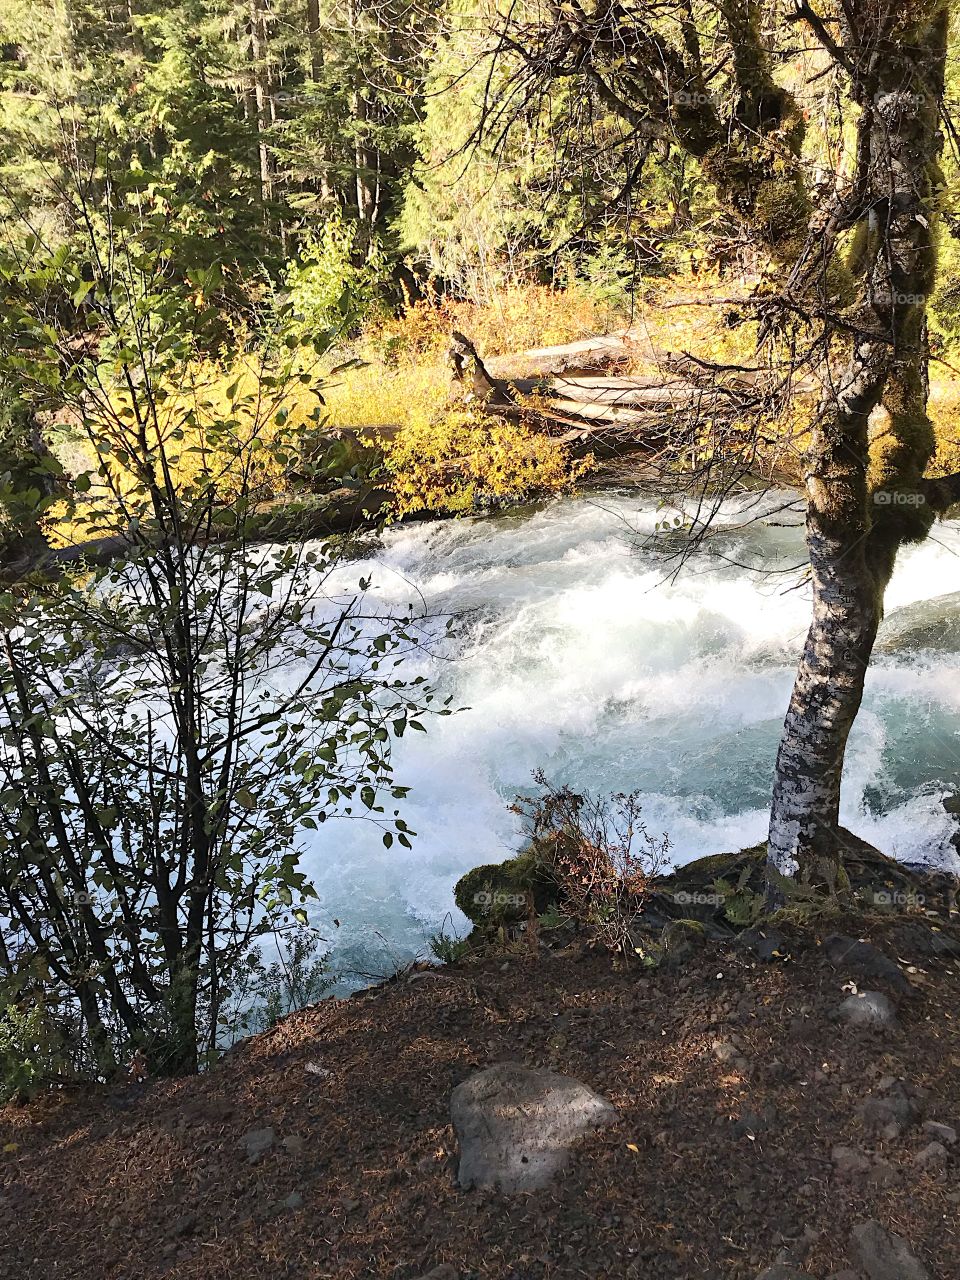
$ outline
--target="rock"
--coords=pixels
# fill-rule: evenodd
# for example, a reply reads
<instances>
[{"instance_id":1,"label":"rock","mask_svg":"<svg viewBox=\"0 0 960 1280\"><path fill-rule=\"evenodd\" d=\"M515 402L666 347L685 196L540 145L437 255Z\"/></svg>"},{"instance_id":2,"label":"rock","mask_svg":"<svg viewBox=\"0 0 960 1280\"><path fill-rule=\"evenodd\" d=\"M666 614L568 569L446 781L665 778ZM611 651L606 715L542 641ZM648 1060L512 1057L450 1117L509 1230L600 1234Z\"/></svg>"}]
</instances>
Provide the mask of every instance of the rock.
<instances>
[{"instance_id":1,"label":"rock","mask_svg":"<svg viewBox=\"0 0 960 1280\"><path fill-rule=\"evenodd\" d=\"M703 924L691 919L679 919L669 923L660 936L658 959L659 964L667 968L679 967L704 947L707 937L707 932Z\"/></svg>"},{"instance_id":2,"label":"rock","mask_svg":"<svg viewBox=\"0 0 960 1280\"><path fill-rule=\"evenodd\" d=\"M807 1222L798 1238L789 1240L785 1247L778 1252L775 1259L775 1263L797 1267L801 1266L810 1250L819 1238L821 1233Z\"/></svg>"},{"instance_id":3,"label":"rock","mask_svg":"<svg viewBox=\"0 0 960 1280\"><path fill-rule=\"evenodd\" d=\"M855 1226L851 1234L850 1251L870 1280L931 1280L930 1274L915 1256L903 1239L889 1232L874 1219Z\"/></svg>"},{"instance_id":4,"label":"rock","mask_svg":"<svg viewBox=\"0 0 960 1280\"><path fill-rule=\"evenodd\" d=\"M873 1186L884 1187L895 1185L900 1181L900 1174L898 1168L885 1159L878 1158L873 1163L867 1175L868 1182Z\"/></svg>"},{"instance_id":5,"label":"rock","mask_svg":"<svg viewBox=\"0 0 960 1280\"><path fill-rule=\"evenodd\" d=\"M850 1270L843 1270L843 1271L832 1273L826 1280L863 1280L861 1273Z\"/></svg>"},{"instance_id":6,"label":"rock","mask_svg":"<svg viewBox=\"0 0 960 1280\"><path fill-rule=\"evenodd\" d=\"M740 1052L737 1046L727 1040L714 1043L712 1051L716 1059L722 1063L732 1062L739 1056Z\"/></svg>"},{"instance_id":7,"label":"rock","mask_svg":"<svg viewBox=\"0 0 960 1280\"><path fill-rule=\"evenodd\" d=\"M458 1271L450 1264L445 1263L437 1266L427 1273L416 1279L418 1280L459 1280Z\"/></svg>"},{"instance_id":8,"label":"rock","mask_svg":"<svg viewBox=\"0 0 960 1280\"><path fill-rule=\"evenodd\" d=\"M948 1156L946 1147L938 1141L932 1141L914 1156L915 1162L926 1171L931 1172L941 1170L946 1167Z\"/></svg>"},{"instance_id":9,"label":"rock","mask_svg":"<svg viewBox=\"0 0 960 1280\"><path fill-rule=\"evenodd\" d=\"M894 1089L887 1097L866 1099L858 1108L858 1113L864 1127L869 1131L882 1133L885 1138L892 1139L899 1135L899 1131L913 1125L919 1118L919 1109L913 1100L900 1085ZM892 1132L892 1126L896 1126L897 1132Z\"/></svg>"},{"instance_id":10,"label":"rock","mask_svg":"<svg viewBox=\"0 0 960 1280\"><path fill-rule=\"evenodd\" d=\"M825 954L833 966L861 976L883 979L896 991L905 994L912 992L912 987L897 964L876 947L867 942L843 935L835 934L827 937L823 945Z\"/></svg>"},{"instance_id":11,"label":"rock","mask_svg":"<svg viewBox=\"0 0 960 1280\"><path fill-rule=\"evenodd\" d=\"M290 1135L283 1138L281 1144L288 1154L297 1154L301 1152L303 1147L303 1140L300 1136L294 1135Z\"/></svg>"},{"instance_id":12,"label":"rock","mask_svg":"<svg viewBox=\"0 0 960 1280\"><path fill-rule=\"evenodd\" d=\"M736 938L738 944L754 952L762 961L769 962L786 957L788 953L786 941L783 934L775 928L762 928L755 926L742 931Z\"/></svg>"},{"instance_id":13,"label":"rock","mask_svg":"<svg viewBox=\"0 0 960 1280\"><path fill-rule=\"evenodd\" d=\"M870 1170L871 1163L868 1157L860 1150L846 1146L838 1145L833 1148L831 1156L837 1175L842 1178L848 1178L863 1174Z\"/></svg>"},{"instance_id":14,"label":"rock","mask_svg":"<svg viewBox=\"0 0 960 1280\"><path fill-rule=\"evenodd\" d=\"M248 1163L253 1164L257 1163L275 1145L276 1137L274 1129L270 1126L248 1131L240 1140L239 1145L245 1147Z\"/></svg>"},{"instance_id":15,"label":"rock","mask_svg":"<svg viewBox=\"0 0 960 1280\"><path fill-rule=\"evenodd\" d=\"M922 1126L923 1131L932 1138L947 1145L954 1145L957 1140L957 1133L955 1127L934 1121L925 1121Z\"/></svg>"},{"instance_id":16,"label":"rock","mask_svg":"<svg viewBox=\"0 0 960 1280\"><path fill-rule=\"evenodd\" d=\"M816 1280L809 1272L802 1271L792 1265L778 1262L769 1267L757 1276L756 1280Z\"/></svg>"},{"instance_id":17,"label":"rock","mask_svg":"<svg viewBox=\"0 0 960 1280\"><path fill-rule=\"evenodd\" d=\"M850 996L841 1003L837 1012L841 1019L852 1025L861 1026L888 1027L896 1025L896 1007L888 997L882 993L873 991L864 991Z\"/></svg>"},{"instance_id":18,"label":"rock","mask_svg":"<svg viewBox=\"0 0 960 1280\"><path fill-rule=\"evenodd\" d=\"M771 1105L767 1105L762 1113L747 1112L731 1125L731 1137L740 1138L748 1135L752 1136L767 1131L776 1124L777 1116L776 1109Z\"/></svg>"},{"instance_id":19,"label":"rock","mask_svg":"<svg viewBox=\"0 0 960 1280\"><path fill-rule=\"evenodd\" d=\"M298 1192L294 1191L287 1196L283 1202L283 1206L290 1210L297 1210L303 1207L305 1202L303 1196Z\"/></svg>"},{"instance_id":20,"label":"rock","mask_svg":"<svg viewBox=\"0 0 960 1280\"><path fill-rule=\"evenodd\" d=\"M902 955L914 952L924 957L954 959L960 956L960 943L951 935L934 926L917 923L899 927L890 934Z\"/></svg>"},{"instance_id":21,"label":"rock","mask_svg":"<svg viewBox=\"0 0 960 1280\"><path fill-rule=\"evenodd\" d=\"M581 1082L554 1072L507 1061L472 1075L452 1091L451 1116L460 1146L458 1181L462 1189L474 1187L514 1192L544 1187L566 1163L571 1146L580 1135L616 1122L617 1114L612 1105Z\"/></svg>"},{"instance_id":22,"label":"rock","mask_svg":"<svg viewBox=\"0 0 960 1280\"><path fill-rule=\"evenodd\" d=\"M558 888L534 848L529 849L499 864L481 865L467 872L455 885L454 895L457 906L477 926L493 926L527 919L532 909L539 914L546 910L551 900L557 898Z\"/></svg>"}]
</instances>

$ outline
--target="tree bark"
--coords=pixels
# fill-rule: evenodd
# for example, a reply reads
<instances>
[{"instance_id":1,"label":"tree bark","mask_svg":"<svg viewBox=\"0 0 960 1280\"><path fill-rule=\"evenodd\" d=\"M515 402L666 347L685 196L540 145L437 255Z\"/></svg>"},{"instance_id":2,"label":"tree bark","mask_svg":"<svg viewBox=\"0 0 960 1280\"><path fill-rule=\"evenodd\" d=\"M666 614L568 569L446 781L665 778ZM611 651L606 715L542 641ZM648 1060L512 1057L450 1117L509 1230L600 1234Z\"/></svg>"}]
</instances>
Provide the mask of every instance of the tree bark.
<instances>
[{"instance_id":1,"label":"tree bark","mask_svg":"<svg viewBox=\"0 0 960 1280\"><path fill-rule=\"evenodd\" d=\"M871 33L867 12L859 38L872 56L862 58L863 77L854 76L854 95L870 124L858 182L870 195L866 232L874 244L862 258L861 329L836 395L828 386L809 453L807 538L813 593L813 617L796 679L778 755L769 832L768 857L774 899L778 875L800 874L817 881L837 881L845 841L839 820L841 778L847 739L862 701L865 677L883 610L883 598L901 544L925 538L935 515L922 478L936 443L926 410L928 353L925 311L935 278L934 205L946 42L946 9L931 3L908 19L880 12L879 34ZM871 445L868 418L881 404L886 417Z\"/></svg>"}]
</instances>

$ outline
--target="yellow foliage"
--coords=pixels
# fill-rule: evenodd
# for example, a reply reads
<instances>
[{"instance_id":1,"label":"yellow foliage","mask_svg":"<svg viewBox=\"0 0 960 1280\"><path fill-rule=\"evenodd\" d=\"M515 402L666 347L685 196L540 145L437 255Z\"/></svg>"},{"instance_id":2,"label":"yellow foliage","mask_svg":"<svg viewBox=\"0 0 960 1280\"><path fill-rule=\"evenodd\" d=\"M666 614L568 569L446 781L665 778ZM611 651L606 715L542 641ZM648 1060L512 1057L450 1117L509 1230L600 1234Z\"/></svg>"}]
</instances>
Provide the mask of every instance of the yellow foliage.
<instances>
[{"instance_id":1,"label":"yellow foliage","mask_svg":"<svg viewBox=\"0 0 960 1280\"><path fill-rule=\"evenodd\" d=\"M479 501L512 499L557 492L572 482L589 464L571 465L561 444L525 424L503 420L463 406L447 365L406 363L392 368L372 365L351 371L326 386L324 393L330 426L366 429L365 437L383 448L386 477L394 495L394 515L426 510L453 513L470 512Z\"/></svg>"},{"instance_id":2,"label":"yellow foliage","mask_svg":"<svg viewBox=\"0 0 960 1280\"><path fill-rule=\"evenodd\" d=\"M489 303L478 304L447 298L421 301L408 307L401 316L376 322L366 330L365 339L368 348L387 363L422 356L440 357L447 347L451 330L459 330L468 335L484 358L569 342L616 327L625 322L596 303L589 295L575 287L563 290L542 285L515 283L497 292Z\"/></svg>"},{"instance_id":3,"label":"yellow foliage","mask_svg":"<svg viewBox=\"0 0 960 1280\"><path fill-rule=\"evenodd\" d=\"M571 464L565 449L552 438L521 423L503 420L477 409L450 409L429 421L411 421L392 440L385 442L385 463L395 497L396 515L420 511L468 513L481 501L518 499L556 493L567 487L592 464L590 458Z\"/></svg>"},{"instance_id":4,"label":"yellow foliage","mask_svg":"<svg viewBox=\"0 0 960 1280\"><path fill-rule=\"evenodd\" d=\"M398 319L377 322L365 332L358 349L369 361L330 378L323 393L330 426L344 428L390 428L367 433L384 449L386 475L395 495L394 512L398 517L414 511L468 512L482 501L517 499L561 491L591 466L588 460L572 466L562 445L528 425L491 417L478 410L466 410L446 356L452 329L463 329L485 355L566 341L595 331L596 312L582 297L539 286L517 286L503 292L496 306L452 302L415 304Z\"/></svg>"},{"instance_id":5,"label":"yellow foliage","mask_svg":"<svg viewBox=\"0 0 960 1280\"><path fill-rule=\"evenodd\" d=\"M933 424L937 442L936 455L928 473L936 476L949 475L960 471L960 381L956 378L946 379L934 376L931 380L929 411Z\"/></svg>"},{"instance_id":6,"label":"yellow foliage","mask_svg":"<svg viewBox=\"0 0 960 1280\"><path fill-rule=\"evenodd\" d=\"M89 442L71 450L74 461L93 473L93 483L77 519L70 517L67 503L54 504L48 515L48 536L56 546L116 531L118 495L133 513L146 503L142 487L146 463L159 475L161 466L168 468L173 484L187 502L212 487L217 503L230 504L242 490L257 501L268 501L290 492L286 465L296 451L296 440L310 424L318 403L317 392L294 377L280 375L243 353L226 361L198 360L184 369L176 385L158 385L133 397L125 390L114 391L107 405L90 406L86 426L93 438L110 442L110 448L98 458Z\"/></svg>"}]
</instances>

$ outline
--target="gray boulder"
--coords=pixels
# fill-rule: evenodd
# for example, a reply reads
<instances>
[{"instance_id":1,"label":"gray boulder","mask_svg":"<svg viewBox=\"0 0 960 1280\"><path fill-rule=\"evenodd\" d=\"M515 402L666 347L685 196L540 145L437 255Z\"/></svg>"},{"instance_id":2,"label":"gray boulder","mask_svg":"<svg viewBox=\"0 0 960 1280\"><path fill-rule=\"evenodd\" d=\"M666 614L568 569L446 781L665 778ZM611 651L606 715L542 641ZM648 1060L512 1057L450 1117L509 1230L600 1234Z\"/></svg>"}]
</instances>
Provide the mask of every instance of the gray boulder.
<instances>
[{"instance_id":1,"label":"gray boulder","mask_svg":"<svg viewBox=\"0 0 960 1280\"><path fill-rule=\"evenodd\" d=\"M566 1162L572 1145L582 1135L615 1122L618 1114L609 1102L577 1080L546 1070L530 1068L508 1061L472 1075L454 1089L451 1098L451 1116L460 1148L458 1181L461 1188L497 1189L509 1193L545 1187Z\"/></svg>"},{"instance_id":2,"label":"gray boulder","mask_svg":"<svg viewBox=\"0 0 960 1280\"><path fill-rule=\"evenodd\" d=\"M896 1007L890 999L882 993L874 991L863 991L846 998L839 1007L838 1013L841 1019L851 1025L858 1026L887 1027L896 1025Z\"/></svg>"},{"instance_id":3,"label":"gray boulder","mask_svg":"<svg viewBox=\"0 0 960 1280\"><path fill-rule=\"evenodd\" d=\"M843 935L833 934L826 938L823 945L825 956L834 967L864 977L879 979L889 984L892 989L902 994L909 994L913 988L898 965L887 955L869 942Z\"/></svg>"},{"instance_id":4,"label":"gray boulder","mask_svg":"<svg viewBox=\"0 0 960 1280\"><path fill-rule=\"evenodd\" d=\"M268 1126L262 1128L251 1130L244 1134L238 1144L245 1149L248 1162L255 1165L274 1147L276 1138L275 1132L272 1127Z\"/></svg>"},{"instance_id":5,"label":"gray boulder","mask_svg":"<svg viewBox=\"0 0 960 1280\"><path fill-rule=\"evenodd\" d=\"M903 1239L889 1232L875 1220L870 1220L855 1227L851 1233L850 1249L859 1266L871 1280L931 1280L930 1273L916 1257Z\"/></svg>"},{"instance_id":6,"label":"gray boulder","mask_svg":"<svg viewBox=\"0 0 960 1280\"><path fill-rule=\"evenodd\" d=\"M955 1144L957 1140L957 1130L952 1126L931 1120L924 1122L922 1127L924 1132L937 1141L949 1145Z\"/></svg>"}]
</instances>

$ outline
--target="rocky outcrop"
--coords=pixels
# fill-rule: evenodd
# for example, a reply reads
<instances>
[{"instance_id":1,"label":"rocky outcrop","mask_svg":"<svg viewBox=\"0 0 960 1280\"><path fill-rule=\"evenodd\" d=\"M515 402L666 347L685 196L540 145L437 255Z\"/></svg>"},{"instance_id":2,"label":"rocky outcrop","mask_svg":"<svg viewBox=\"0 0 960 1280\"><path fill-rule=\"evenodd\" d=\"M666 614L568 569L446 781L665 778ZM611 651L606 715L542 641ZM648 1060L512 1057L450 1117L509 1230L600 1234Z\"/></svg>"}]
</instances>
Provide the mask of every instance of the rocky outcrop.
<instances>
[{"instance_id":1,"label":"rocky outcrop","mask_svg":"<svg viewBox=\"0 0 960 1280\"><path fill-rule=\"evenodd\" d=\"M888 1231L875 1220L870 1220L855 1227L851 1235L850 1252L870 1280L931 1280L929 1271L916 1257L904 1240Z\"/></svg>"},{"instance_id":2,"label":"rocky outcrop","mask_svg":"<svg viewBox=\"0 0 960 1280\"><path fill-rule=\"evenodd\" d=\"M454 1089L451 1099L451 1116L460 1149L458 1176L459 1187L516 1192L537 1190L548 1184L566 1163L575 1142L585 1134L616 1122L616 1111L609 1102L576 1079L511 1062L498 1064L469 1077Z\"/></svg>"}]
</instances>

